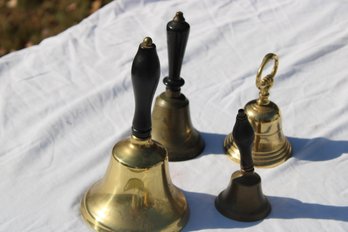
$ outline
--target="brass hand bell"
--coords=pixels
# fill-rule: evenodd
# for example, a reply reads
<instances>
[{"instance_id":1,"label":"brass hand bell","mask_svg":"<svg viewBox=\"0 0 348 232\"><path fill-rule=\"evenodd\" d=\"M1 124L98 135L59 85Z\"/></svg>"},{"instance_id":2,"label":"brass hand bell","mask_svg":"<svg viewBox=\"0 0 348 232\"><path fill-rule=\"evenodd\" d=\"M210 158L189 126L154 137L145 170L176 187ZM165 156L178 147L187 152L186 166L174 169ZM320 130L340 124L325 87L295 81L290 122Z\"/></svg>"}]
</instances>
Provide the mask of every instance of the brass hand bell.
<instances>
[{"instance_id":1,"label":"brass hand bell","mask_svg":"<svg viewBox=\"0 0 348 232\"><path fill-rule=\"evenodd\" d=\"M140 45L132 65L132 78L135 100L135 110L131 137L117 143L113 149L110 163L104 177L88 190L81 201L81 212L84 219L97 231L107 232L114 231L180 231L186 223L189 215L187 202L182 192L172 184L168 169L167 150L161 145L151 139L151 105L155 91L159 81L160 65L155 46L148 36Z\"/></svg>"},{"instance_id":2,"label":"brass hand bell","mask_svg":"<svg viewBox=\"0 0 348 232\"><path fill-rule=\"evenodd\" d=\"M204 148L204 142L199 132L192 126L189 109L189 100L180 92L181 88L184 84L184 79L180 78L180 73L185 50L189 34L190 26L185 20L182 12L177 12L173 20L167 24L167 38L168 48L169 70L169 76L163 79L163 81L166 86L166 91L159 95L156 99L152 115L153 131L152 135L153 139L163 144L168 151L169 161L180 161L194 158L202 152Z\"/></svg>"},{"instance_id":3,"label":"brass hand bell","mask_svg":"<svg viewBox=\"0 0 348 232\"><path fill-rule=\"evenodd\" d=\"M260 176L254 172L254 168L251 150L252 144L254 140L254 132L243 109L239 109L235 125L232 134L234 141L240 152L240 162L241 170L237 171L232 174L229 186L219 194L215 201L215 206L220 213L229 218L240 221L255 221L263 219L270 213L271 209L269 202L262 192Z\"/></svg>"},{"instance_id":4,"label":"brass hand bell","mask_svg":"<svg viewBox=\"0 0 348 232\"><path fill-rule=\"evenodd\" d=\"M274 80L273 80L278 68L278 63L279 63L277 55L269 53L264 58L259 69L258 68L256 79L256 86L260 89L259 99L248 102L244 108L250 122L255 132L255 137L252 151L252 155L255 166L264 167L271 167L276 166L286 161L291 155L291 146L287 139L282 132L281 117L280 110L277 105L268 99L269 95L269 89L272 87ZM232 134L228 134L225 139L224 143L224 147L226 154L230 155L234 161L239 162L240 156L238 148L234 142ZM271 73L262 78L262 72L265 66L271 59L275 62Z\"/></svg>"}]
</instances>

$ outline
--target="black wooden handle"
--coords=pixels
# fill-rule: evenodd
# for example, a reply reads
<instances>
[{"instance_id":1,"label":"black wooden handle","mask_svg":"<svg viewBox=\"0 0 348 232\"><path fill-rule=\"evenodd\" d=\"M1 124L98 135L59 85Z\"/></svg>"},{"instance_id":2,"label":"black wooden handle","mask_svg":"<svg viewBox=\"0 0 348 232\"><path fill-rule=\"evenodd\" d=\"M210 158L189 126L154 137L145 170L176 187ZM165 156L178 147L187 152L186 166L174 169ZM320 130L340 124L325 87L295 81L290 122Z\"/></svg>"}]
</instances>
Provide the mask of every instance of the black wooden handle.
<instances>
[{"instance_id":1,"label":"black wooden handle","mask_svg":"<svg viewBox=\"0 0 348 232\"><path fill-rule=\"evenodd\" d=\"M242 170L246 172L253 172L254 168L252 156L252 146L254 139L254 132L252 127L243 109L239 109L238 114L236 118L236 122L233 129L232 136L233 134L233 139L237 146L239 150L240 154L240 165Z\"/></svg>"},{"instance_id":2,"label":"black wooden handle","mask_svg":"<svg viewBox=\"0 0 348 232\"><path fill-rule=\"evenodd\" d=\"M164 79L164 83L168 89L175 91L179 91L181 86L184 85L184 80L180 76L181 69L184 55L189 34L190 29L190 25L186 22L182 12L177 12L175 16L172 21L168 22L167 27L167 40L168 54L169 72L169 76Z\"/></svg>"},{"instance_id":3,"label":"black wooden handle","mask_svg":"<svg viewBox=\"0 0 348 232\"><path fill-rule=\"evenodd\" d=\"M156 50L156 46L152 42L151 38L146 37L143 42L139 45L139 49L133 61L131 75L132 73L132 82L134 91L135 101L135 111L133 121L132 130L132 134L137 137L143 139L147 138L151 136L151 106L155 91L157 87L160 75L160 64L158 56Z\"/></svg>"}]
</instances>

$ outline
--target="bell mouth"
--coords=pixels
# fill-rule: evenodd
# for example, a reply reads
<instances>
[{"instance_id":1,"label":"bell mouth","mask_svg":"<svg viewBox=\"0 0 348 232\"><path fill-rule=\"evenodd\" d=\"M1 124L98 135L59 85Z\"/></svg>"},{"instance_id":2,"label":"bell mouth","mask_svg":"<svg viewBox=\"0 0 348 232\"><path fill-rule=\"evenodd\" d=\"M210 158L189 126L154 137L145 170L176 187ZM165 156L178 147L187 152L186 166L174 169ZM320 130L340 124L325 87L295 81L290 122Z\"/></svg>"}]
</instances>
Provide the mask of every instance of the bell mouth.
<instances>
[{"instance_id":1,"label":"bell mouth","mask_svg":"<svg viewBox=\"0 0 348 232\"><path fill-rule=\"evenodd\" d=\"M253 150L253 162L255 167L262 168L272 168L277 166L283 163L289 159L292 155L292 148L289 142L285 136L284 138L284 143L277 149L270 149L263 151L257 151ZM231 133L226 136L224 143L224 151L229 157L233 161L240 164L240 154L238 149L234 141Z\"/></svg>"}]
</instances>

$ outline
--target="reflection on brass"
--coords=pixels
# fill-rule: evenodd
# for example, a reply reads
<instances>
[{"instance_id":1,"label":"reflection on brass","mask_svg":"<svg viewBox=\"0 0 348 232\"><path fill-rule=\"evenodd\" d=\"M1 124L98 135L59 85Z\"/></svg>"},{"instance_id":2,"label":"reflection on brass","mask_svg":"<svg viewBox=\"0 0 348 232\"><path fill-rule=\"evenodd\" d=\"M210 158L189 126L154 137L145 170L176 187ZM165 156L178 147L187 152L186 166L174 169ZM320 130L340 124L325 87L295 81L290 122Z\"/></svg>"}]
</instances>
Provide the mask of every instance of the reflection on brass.
<instances>
[{"instance_id":1,"label":"reflection on brass","mask_svg":"<svg viewBox=\"0 0 348 232\"><path fill-rule=\"evenodd\" d=\"M188 38L190 26L185 20L182 12L177 12L173 20L167 24L168 55L169 61L169 75L162 80L166 86L166 91L159 95L156 99L152 116L153 129L152 134L153 139L164 145L168 151L169 161L180 161L194 158L202 152L204 148L204 142L200 134L193 126L191 122L189 108L189 100L180 92L181 88L184 84L184 80L180 76L181 67Z\"/></svg>"},{"instance_id":2,"label":"reflection on brass","mask_svg":"<svg viewBox=\"0 0 348 232\"><path fill-rule=\"evenodd\" d=\"M256 85L260 91L259 95L259 99L248 102L244 109L255 132L255 138L252 150L254 165L260 167L274 167L286 161L291 155L291 146L287 139L282 132L282 126L280 110L277 105L268 99L269 95L269 89L273 86L274 78L278 68L278 57L274 54L270 53L265 56L257 73L256 81ZM230 155L234 161L239 162L240 158L239 150L233 140L232 134L228 134L225 139L224 143L224 147L226 154ZM271 59L275 62L271 73L262 78L262 72L265 66Z\"/></svg>"},{"instance_id":3,"label":"reflection on brass","mask_svg":"<svg viewBox=\"0 0 348 232\"><path fill-rule=\"evenodd\" d=\"M251 147L254 140L254 134L253 129L250 124L244 111L241 109L238 113L236 122L232 134L235 139L234 142L241 152L241 170L237 171L233 173L228 187L218 195L215 201L215 206L220 213L229 218L240 221L255 221L263 219L270 213L271 209L269 202L262 192L260 176L254 172L254 169L251 151Z\"/></svg>"},{"instance_id":4,"label":"reflection on brass","mask_svg":"<svg viewBox=\"0 0 348 232\"><path fill-rule=\"evenodd\" d=\"M168 163L164 147L150 139L144 140L138 139L134 136L116 144L113 150L111 160L108 168L104 177L90 188L83 198L81 206L81 213L84 218L95 230L104 232L109 231L179 231L186 224L188 217L188 207L184 194L172 184L168 171Z\"/></svg>"},{"instance_id":5,"label":"reflection on brass","mask_svg":"<svg viewBox=\"0 0 348 232\"><path fill-rule=\"evenodd\" d=\"M132 67L132 80L136 104L131 137L117 143L113 148L110 162L105 175L86 192L81 202L81 212L82 216L94 230L102 232L131 231L165 231L169 232L180 231L187 222L189 214L188 206L184 194L172 183L168 169L168 158L166 149L160 144L151 139L151 104L155 90L157 86L159 77L159 63L155 46L149 37L140 46L137 54L134 59Z\"/></svg>"}]
</instances>

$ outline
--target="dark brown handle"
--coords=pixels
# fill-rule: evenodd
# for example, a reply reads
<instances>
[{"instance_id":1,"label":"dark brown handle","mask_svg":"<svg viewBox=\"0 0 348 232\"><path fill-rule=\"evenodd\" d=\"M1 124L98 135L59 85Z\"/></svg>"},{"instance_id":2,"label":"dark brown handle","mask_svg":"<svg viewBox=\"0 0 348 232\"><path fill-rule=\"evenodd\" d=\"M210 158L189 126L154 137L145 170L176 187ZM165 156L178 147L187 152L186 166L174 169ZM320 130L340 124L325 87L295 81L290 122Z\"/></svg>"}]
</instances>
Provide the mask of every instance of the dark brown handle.
<instances>
[{"instance_id":1,"label":"dark brown handle","mask_svg":"<svg viewBox=\"0 0 348 232\"><path fill-rule=\"evenodd\" d=\"M157 87L160 75L160 64L158 56L156 50L156 46L152 42L151 38L146 37L143 42L139 46L138 51L133 61L132 68L132 82L134 91L135 101L135 111L133 119L132 134L137 137L143 139L147 138L151 136L151 106L155 91Z\"/></svg>"},{"instance_id":2,"label":"dark brown handle","mask_svg":"<svg viewBox=\"0 0 348 232\"><path fill-rule=\"evenodd\" d=\"M236 122L233 129L232 136L233 134L233 139L237 146L239 150L240 154L240 165L242 170L246 172L253 172L254 168L252 156L252 146L254 139L254 132L252 127L243 109L239 109L238 114L236 118Z\"/></svg>"},{"instance_id":3,"label":"dark brown handle","mask_svg":"<svg viewBox=\"0 0 348 232\"><path fill-rule=\"evenodd\" d=\"M184 79L181 78L180 75L183 59L187 43L190 29L190 25L186 22L182 12L177 12L173 20L167 24L167 40L168 54L169 72L169 76L164 79L164 83L168 89L175 91L179 91L181 86L184 85Z\"/></svg>"}]
</instances>

